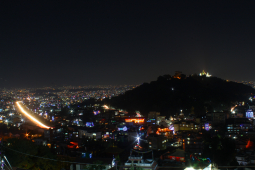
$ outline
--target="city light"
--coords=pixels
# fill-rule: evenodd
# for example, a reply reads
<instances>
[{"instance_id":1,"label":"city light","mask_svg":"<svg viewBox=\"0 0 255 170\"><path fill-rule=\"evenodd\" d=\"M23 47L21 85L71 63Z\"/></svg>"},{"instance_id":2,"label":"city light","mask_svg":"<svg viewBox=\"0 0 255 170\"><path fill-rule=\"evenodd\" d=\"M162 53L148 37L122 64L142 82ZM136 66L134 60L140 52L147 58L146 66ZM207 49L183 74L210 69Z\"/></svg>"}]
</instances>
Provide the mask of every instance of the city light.
<instances>
[{"instance_id":1,"label":"city light","mask_svg":"<svg viewBox=\"0 0 255 170\"><path fill-rule=\"evenodd\" d=\"M129 122L128 123L130 122L139 123L144 123L144 118L131 118L129 119L125 119L125 122Z\"/></svg>"},{"instance_id":2,"label":"city light","mask_svg":"<svg viewBox=\"0 0 255 170\"><path fill-rule=\"evenodd\" d=\"M238 106L236 105L232 107L231 108L231 112L234 113L235 113L234 109Z\"/></svg>"},{"instance_id":3,"label":"city light","mask_svg":"<svg viewBox=\"0 0 255 170\"><path fill-rule=\"evenodd\" d=\"M23 114L24 114L30 119L36 123L41 127L44 128L49 129L50 127L45 125L35 118L28 113L21 107L20 102L21 101L15 103L17 104L17 105Z\"/></svg>"},{"instance_id":4,"label":"city light","mask_svg":"<svg viewBox=\"0 0 255 170\"><path fill-rule=\"evenodd\" d=\"M198 74L201 76L211 77L211 76L208 72L206 73L203 69L202 73Z\"/></svg>"},{"instance_id":5,"label":"city light","mask_svg":"<svg viewBox=\"0 0 255 170\"><path fill-rule=\"evenodd\" d=\"M103 107L107 110L110 108L106 105L103 105Z\"/></svg>"},{"instance_id":6,"label":"city light","mask_svg":"<svg viewBox=\"0 0 255 170\"><path fill-rule=\"evenodd\" d=\"M192 167L189 167L185 168L185 170L194 170L194 168Z\"/></svg>"},{"instance_id":7,"label":"city light","mask_svg":"<svg viewBox=\"0 0 255 170\"><path fill-rule=\"evenodd\" d=\"M139 145L140 143L140 137L138 135L136 138L138 142L137 144Z\"/></svg>"}]
</instances>

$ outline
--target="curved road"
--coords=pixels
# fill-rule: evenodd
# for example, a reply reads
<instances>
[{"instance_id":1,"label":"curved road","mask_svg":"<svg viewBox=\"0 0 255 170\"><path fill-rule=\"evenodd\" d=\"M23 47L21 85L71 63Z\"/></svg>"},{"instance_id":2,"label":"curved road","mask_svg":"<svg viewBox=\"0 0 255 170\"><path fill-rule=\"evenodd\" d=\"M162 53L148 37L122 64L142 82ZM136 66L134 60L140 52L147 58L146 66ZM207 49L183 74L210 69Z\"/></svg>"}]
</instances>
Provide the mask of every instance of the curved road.
<instances>
[{"instance_id":1,"label":"curved road","mask_svg":"<svg viewBox=\"0 0 255 170\"><path fill-rule=\"evenodd\" d=\"M46 126L46 125L42 123L31 115L26 111L23 109L21 104L19 103L22 101L20 101L16 102L16 103L18 107L22 113L36 124L41 127L47 129L48 129L52 127Z\"/></svg>"}]
</instances>

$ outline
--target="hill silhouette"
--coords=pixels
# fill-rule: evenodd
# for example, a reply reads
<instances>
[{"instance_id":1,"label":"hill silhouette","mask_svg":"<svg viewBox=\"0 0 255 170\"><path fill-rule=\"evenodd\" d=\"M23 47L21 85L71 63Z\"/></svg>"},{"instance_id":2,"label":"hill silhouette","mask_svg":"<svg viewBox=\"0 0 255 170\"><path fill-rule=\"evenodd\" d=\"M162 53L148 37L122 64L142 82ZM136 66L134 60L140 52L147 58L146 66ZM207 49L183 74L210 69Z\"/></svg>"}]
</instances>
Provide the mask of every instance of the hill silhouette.
<instances>
[{"instance_id":1,"label":"hill silhouette","mask_svg":"<svg viewBox=\"0 0 255 170\"><path fill-rule=\"evenodd\" d=\"M157 111L161 112L161 115L166 115L166 116L178 114L182 110L184 114L204 115L206 111L210 112L217 111L229 111L231 106L237 101L247 101L251 93L255 93L255 89L249 86L240 83L232 82L228 82L225 80L215 77L198 76L196 75L187 77L184 75L178 78L171 77L170 75L158 76L157 81L153 81L149 83L144 83L136 88L132 90L128 91L123 94L104 101L107 104L116 108L122 109L126 110L130 112L139 111L146 116L149 111Z\"/></svg>"}]
</instances>

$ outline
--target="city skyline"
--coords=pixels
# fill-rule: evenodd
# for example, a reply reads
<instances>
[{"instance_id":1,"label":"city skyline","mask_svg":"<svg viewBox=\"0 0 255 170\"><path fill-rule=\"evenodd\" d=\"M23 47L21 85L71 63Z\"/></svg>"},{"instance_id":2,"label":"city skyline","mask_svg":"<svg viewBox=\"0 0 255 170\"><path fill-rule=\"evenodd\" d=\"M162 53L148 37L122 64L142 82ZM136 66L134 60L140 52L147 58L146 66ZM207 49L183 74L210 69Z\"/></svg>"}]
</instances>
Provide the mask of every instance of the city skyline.
<instances>
[{"instance_id":1,"label":"city skyline","mask_svg":"<svg viewBox=\"0 0 255 170\"><path fill-rule=\"evenodd\" d=\"M101 0L49 1L10 1L0 1L0 139L0 169L82 170L87 169L113 170L145 170L177 169L184 170L214 170L240 168L255 168L255 76L252 71L255 52L255 21L255 0L236 1L208 0L183 0L159 1L153 0L105 1Z\"/></svg>"},{"instance_id":2,"label":"city skyline","mask_svg":"<svg viewBox=\"0 0 255 170\"><path fill-rule=\"evenodd\" d=\"M6 2L1 2L1 14L0 21L2 25L0 35L1 48L0 53L2 65L0 71L0 87L35 87L72 85L76 86L81 85L140 84L156 80L158 76L166 74L174 75L175 70L181 71L187 75L199 73L203 70L217 77L224 79L240 81L244 80L249 81L255 80L254 76L250 70L253 66L255 52L253 48L254 40L254 29L255 25L252 19L255 15L253 8L255 1L237 1L225 2L219 1L169 1L165 2L141 1L120 1L116 2L96 1L80 1L72 2L64 1L60 3L47 1L30 3L18 1Z\"/></svg>"}]
</instances>

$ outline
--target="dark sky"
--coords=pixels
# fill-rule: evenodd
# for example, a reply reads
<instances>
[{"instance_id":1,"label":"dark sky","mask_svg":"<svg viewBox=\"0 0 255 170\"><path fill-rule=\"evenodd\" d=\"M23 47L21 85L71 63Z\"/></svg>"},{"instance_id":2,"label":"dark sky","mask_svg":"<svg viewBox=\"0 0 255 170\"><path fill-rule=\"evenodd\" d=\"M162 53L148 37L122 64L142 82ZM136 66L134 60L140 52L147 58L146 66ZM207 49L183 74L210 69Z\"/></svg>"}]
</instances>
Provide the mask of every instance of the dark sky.
<instances>
[{"instance_id":1,"label":"dark sky","mask_svg":"<svg viewBox=\"0 0 255 170\"><path fill-rule=\"evenodd\" d=\"M168 74L172 75L178 70L187 75L200 72L204 70L218 77L233 80L255 80L254 68L255 64L255 0L225 1L206 0L196 1L191 0L183 1L179 0L145 1L114 0L96 1L43 1L9 1L0 1L0 57L1 61L0 74L0 87L28 87L56 85L91 85L126 84L138 84L155 80L159 75Z\"/></svg>"}]
</instances>

